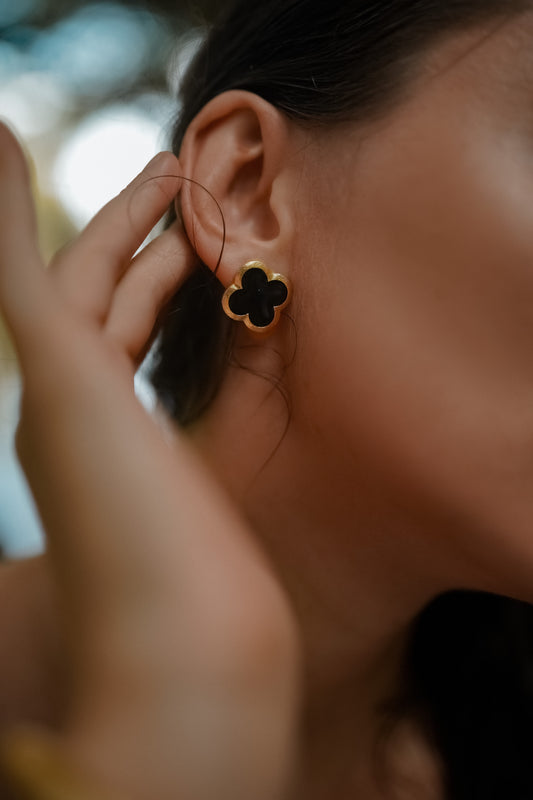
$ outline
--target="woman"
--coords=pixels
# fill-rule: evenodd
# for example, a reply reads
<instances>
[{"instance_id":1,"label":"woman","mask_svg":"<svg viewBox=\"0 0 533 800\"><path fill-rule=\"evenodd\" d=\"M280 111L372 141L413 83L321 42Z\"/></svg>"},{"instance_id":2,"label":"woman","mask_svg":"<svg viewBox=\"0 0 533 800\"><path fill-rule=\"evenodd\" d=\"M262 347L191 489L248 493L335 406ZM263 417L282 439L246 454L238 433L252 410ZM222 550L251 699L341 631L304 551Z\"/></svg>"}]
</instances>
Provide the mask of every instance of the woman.
<instances>
[{"instance_id":1,"label":"woman","mask_svg":"<svg viewBox=\"0 0 533 800\"><path fill-rule=\"evenodd\" d=\"M31 757L48 765L56 747L62 778L131 797L525 798L533 795L529 765L531 702L527 605L532 599L530 341L533 337L533 6L509 0L319 3L267 0L253 10L238 1L215 28L192 66L183 91L183 114L172 145L176 156L161 155L44 271L40 269L21 157L7 132L3 133L0 298L20 356L25 387L18 448L50 540L53 590L61 613L70 680L59 740L53 747L26 734L7 748L13 772ZM148 419L131 392L131 375L163 322L152 380L179 429ZM166 232L139 255L132 256L169 202L177 196L186 237L172 215ZM31 685L58 684L57 672L43 670ZM16 720L40 716L22 702L10 714ZM23 592L20 571L4 594ZM90 778L66 778L65 765ZM48 564L31 565L42 576Z\"/></svg>"}]
</instances>

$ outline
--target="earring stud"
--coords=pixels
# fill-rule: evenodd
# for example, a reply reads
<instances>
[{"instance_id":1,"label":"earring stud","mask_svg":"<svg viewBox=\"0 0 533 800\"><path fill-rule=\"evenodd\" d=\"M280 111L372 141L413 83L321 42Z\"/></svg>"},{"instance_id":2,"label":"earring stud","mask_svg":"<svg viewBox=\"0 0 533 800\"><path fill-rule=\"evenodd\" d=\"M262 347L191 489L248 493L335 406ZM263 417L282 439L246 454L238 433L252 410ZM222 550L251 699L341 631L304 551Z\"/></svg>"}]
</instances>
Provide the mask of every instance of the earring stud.
<instances>
[{"instance_id":1,"label":"earring stud","mask_svg":"<svg viewBox=\"0 0 533 800\"><path fill-rule=\"evenodd\" d=\"M290 302L292 291L291 283L284 275L270 271L262 261L250 261L245 264L236 275L232 283L225 291L222 299L222 303L225 313L232 319L243 322L250 330L258 332L270 332L277 325L281 312Z\"/></svg>"}]
</instances>

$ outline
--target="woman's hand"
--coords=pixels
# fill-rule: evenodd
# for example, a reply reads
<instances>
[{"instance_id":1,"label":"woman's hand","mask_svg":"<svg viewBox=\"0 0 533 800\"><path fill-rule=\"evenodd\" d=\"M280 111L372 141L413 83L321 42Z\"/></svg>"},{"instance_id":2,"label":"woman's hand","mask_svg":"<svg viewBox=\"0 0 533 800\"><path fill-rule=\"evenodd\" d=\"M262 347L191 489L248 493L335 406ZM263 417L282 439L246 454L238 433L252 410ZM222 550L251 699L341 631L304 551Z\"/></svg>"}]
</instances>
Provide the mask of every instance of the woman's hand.
<instances>
[{"instance_id":1,"label":"woman's hand","mask_svg":"<svg viewBox=\"0 0 533 800\"><path fill-rule=\"evenodd\" d=\"M192 267L195 258L177 224L133 256L180 189L180 163L171 153L159 154L129 186L97 215L84 232L44 270L36 242L34 215L26 165L18 144L6 128L0 125L0 306L18 352L24 384L17 448L47 534L50 556L61 597L71 670L69 714L59 746L75 763L112 789L141 800L273 799L281 794L290 768L297 697L298 648L294 622L283 592L243 520L187 441L177 433L172 444L134 397L133 375L151 340L160 311Z\"/></svg>"}]
</instances>

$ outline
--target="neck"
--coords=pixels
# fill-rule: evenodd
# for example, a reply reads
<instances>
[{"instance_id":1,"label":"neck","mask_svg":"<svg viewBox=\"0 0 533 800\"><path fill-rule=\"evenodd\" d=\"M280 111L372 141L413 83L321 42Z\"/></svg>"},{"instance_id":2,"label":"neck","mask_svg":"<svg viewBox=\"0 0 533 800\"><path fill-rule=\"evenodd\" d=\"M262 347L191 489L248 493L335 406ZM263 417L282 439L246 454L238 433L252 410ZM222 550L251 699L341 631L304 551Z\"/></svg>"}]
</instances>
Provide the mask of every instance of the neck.
<instances>
[{"instance_id":1,"label":"neck","mask_svg":"<svg viewBox=\"0 0 533 800\"><path fill-rule=\"evenodd\" d=\"M278 392L251 373L231 368L216 402L190 435L250 522L288 594L300 625L305 669L301 740L302 774L313 784L313 797L331 796L331 776L348 783L348 772L360 787L365 781L354 776L357 760L368 770L381 728L383 705L395 697L401 687L401 671L410 624L432 597L450 587L434 566L440 559L428 556L427 527L380 490L379 482L353 460L348 450L336 448L303 420L295 407L287 427L287 407ZM309 784L305 796L311 797Z\"/></svg>"}]
</instances>

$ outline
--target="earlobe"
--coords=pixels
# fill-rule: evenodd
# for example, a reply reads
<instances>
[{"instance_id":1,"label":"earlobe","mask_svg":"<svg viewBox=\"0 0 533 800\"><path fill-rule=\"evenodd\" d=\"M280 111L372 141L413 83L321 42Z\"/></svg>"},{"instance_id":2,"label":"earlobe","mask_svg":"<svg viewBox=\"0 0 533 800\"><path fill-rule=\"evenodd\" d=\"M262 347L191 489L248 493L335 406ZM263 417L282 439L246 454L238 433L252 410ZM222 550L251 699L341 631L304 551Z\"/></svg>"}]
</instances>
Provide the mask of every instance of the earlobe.
<instances>
[{"instance_id":1,"label":"earlobe","mask_svg":"<svg viewBox=\"0 0 533 800\"><path fill-rule=\"evenodd\" d=\"M214 270L217 264L224 235L222 218L211 195L220 203L225 223L225 248L217 273L224 286L229 286L243 263L255 259L276 264L276 272L284 272L287 264L280 264L280 257L290 233L291 210L287 166L289 162L290 140L289 122L284 115L257 95L242 91L231 91L218 96L205 106L191 124L185 136L180 156L185 176L199 183L209 191L204 191L195 184L185 182L181 194L181 211L187 233L200 258Z\"/></svg>"}]
</instances>

